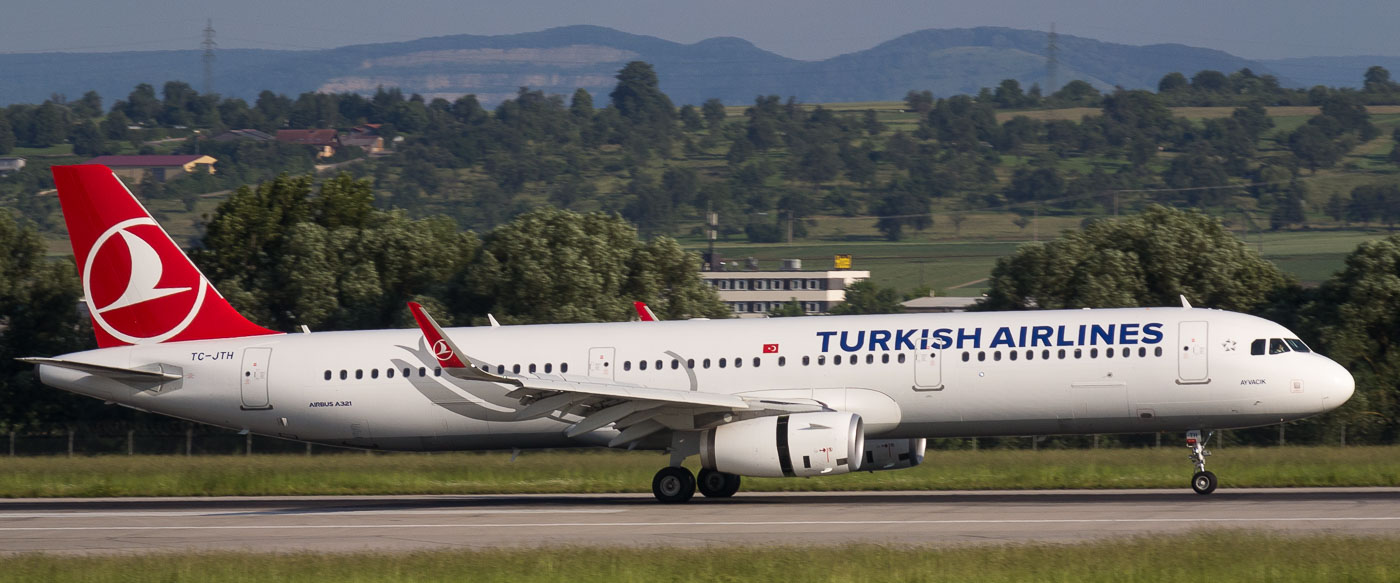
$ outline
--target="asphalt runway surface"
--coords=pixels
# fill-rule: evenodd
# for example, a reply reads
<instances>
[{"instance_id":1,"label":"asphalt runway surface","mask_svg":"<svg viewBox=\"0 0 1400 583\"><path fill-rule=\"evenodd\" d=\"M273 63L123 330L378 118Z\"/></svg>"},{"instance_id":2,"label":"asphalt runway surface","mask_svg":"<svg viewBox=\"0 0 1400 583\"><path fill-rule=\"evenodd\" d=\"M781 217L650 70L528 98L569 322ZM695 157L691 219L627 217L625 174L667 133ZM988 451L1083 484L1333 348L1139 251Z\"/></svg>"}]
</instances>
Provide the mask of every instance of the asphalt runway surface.
<instances>
[{"instance_id":1,"label":"asphalt runway surface","mask_svg":"<svg viewBox=\"0 0 1400 583\"><path fill-rule=\"evenodd\" d=\"M350 552L579 545L584 546L828 545L867 543L942 545L1034 542L1069 542L1208 529L1243 529L1293 533L1332 533L1400 536L1400 488L1221 489L1209 497L1182 490L781 493L742 493L729 500L697 499L686 505L660 505L648 494L433 496L21 499L0 501L0 554L31 552L74 553L126 553L216 550Z\"/></svg>"}]
</instances>

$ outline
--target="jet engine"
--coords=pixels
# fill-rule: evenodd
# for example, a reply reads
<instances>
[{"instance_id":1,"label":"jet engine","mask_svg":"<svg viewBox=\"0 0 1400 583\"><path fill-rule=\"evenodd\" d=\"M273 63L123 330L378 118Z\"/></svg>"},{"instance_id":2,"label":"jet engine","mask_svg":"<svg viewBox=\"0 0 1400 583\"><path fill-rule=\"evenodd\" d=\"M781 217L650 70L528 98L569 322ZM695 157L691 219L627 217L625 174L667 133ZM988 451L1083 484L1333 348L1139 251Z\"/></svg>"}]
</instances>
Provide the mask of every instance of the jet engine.
<instances>
[{"instance_id":1,"label":"jet engine","mask_svg":"<svg viewBox=\"0 0 1400 583\"><path fill-rule=\"evenodd\" d=\"M864 448L864 433L862 420L858 414L838 412L816 412L762 417L733 422L704 430L700 442L700 455L703 468L736 475L760 477L799 477L843 474L861 469Z\"/></svg>"},{"instance_id":2,"label":"jet engine","mask_svg":"<svg viewBox=\"0 0 1400 583\"><path fill-rule=\"evenodd\" d=\"M884 470L904 469L919 465L923 460L926 447L926 438L911 438L909 439L886 439L866 440L863 448L861 470L870 472Z\"/></svg>"}]
</instances>

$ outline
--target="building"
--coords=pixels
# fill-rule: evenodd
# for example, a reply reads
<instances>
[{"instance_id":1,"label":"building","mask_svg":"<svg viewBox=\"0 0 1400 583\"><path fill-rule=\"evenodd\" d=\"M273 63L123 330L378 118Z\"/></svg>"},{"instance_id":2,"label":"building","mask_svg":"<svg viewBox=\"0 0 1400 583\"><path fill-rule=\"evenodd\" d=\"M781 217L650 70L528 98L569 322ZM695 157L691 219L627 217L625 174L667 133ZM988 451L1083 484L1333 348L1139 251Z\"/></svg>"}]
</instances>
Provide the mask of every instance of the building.
<instances>
[{"instance_id":1,"label":"building","mask_svg":"<svg viewBox=\"0 0 1400 583\"><path fill-rule=\"evenodd\" d=\"M317 149L317 158L326 158L334 156L336 148L340 146L338 134L335 129L313 129L309 130L277 130L276 139L280 142L310 146Z\"/></svg>"},{"instance_id":2,"label":"building","mask_svg":"<svg viewBox=\"0 0 1400 583\"><path fill-rule=\"evenodd\" d=\"M0 157L0 173L19 171L26 166L26 159L21 157Z\"/></svg>"},{"instance_id":3,"label":"building","mask_svg":"<svg viewBox=\"0 0 1400 583\"><path fill-rule=\"evenodd\" d=\"M176 177L200 171L214 173L215 158L205 155L113 155L97 157L86 162L88 164L98 164L107 166L120 178L129 185L143 182L148 175L154 180L164 182Z\"/></svg>"},{"instance_id":4,"label":"building","mask_svg":"<svg viewBox=\"0 0 1400 583\"><path fill-rule=\"evenodd\" d=\"M341 134L339 138L340 145L346 147L358 147L364 150L368 154L378 154L384 152L384 141L382 137L375 135L360 133L349 133L345 134Z\"/></svg>"},{"instance_id":5,"label":"building","mask_svg":"<svg viewBox=\"0 0 1400 583\"><path fill-rule=\"evenodd\" d=\"M796 299L807 313L814 314L826 313L833 306L844 301L846 287L853 283L869 278L870 271L839 270L827 271L789 271L711 271L701 272L701 277L718 291L720 297L737 315L754 317L765 315L769 310Z\"/></svg>"},{"instance_id":6,"label":"building","mask_svg":"<svg viewBox=\"0 0 1400 583\"><path fill-rule=\"evenodd\" d=\"M227 131L212 138L213 141L223 142L236 141L252 141L263 142L275 140L274 136L255 129L236 129Z\"/></svg>"},{"instance_id":7,"label":"building","mask_svg":"<svg viewBox=\"0 0 1400 583\"><path fill-rule=\"evenodd\" d=\"M930 296L911 299L901 303L907 313L940 313L965 312L981 299L977 297L954 297L950 296L936 297Z\"/></svg>"}]
</instances>

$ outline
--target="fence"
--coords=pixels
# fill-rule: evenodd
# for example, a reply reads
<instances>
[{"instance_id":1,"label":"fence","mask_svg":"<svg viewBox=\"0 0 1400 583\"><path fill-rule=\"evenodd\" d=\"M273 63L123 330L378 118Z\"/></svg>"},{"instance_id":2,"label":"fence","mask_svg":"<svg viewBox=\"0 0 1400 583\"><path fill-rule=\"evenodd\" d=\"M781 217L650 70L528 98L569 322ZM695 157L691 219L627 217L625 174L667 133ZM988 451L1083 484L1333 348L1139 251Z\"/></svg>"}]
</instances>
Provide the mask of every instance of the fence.
<instances>
[{"instance_id":1,"label":"fence","mask_svg":"<svg viewBox=\"0 0 1400 583\"><path fill-rule=\"evenodd\" d=\"M118 434L89 432L74 429L62 432L34 433L8 432L7 437L7 454L11 456L150 455L250 455L254 453L302 454L345 453L363 451L354 449L306 443L271 437L190 427L182 433L144 433L131 430Z\"/></svg>"}]
</instances>

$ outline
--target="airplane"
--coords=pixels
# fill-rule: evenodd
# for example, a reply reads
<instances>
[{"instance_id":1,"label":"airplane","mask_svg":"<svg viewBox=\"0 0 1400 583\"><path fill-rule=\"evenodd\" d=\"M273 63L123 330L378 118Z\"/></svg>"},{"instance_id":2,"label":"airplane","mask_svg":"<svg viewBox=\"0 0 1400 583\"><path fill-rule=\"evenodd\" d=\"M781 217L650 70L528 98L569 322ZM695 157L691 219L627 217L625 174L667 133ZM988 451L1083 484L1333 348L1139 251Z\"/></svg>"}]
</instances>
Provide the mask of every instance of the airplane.
<instances>
[{"instance_id":1,"label":"airplane","mask_svg":"<svg viewBox=\"0 0 1400 583\"><path fill-rule=\"evenodd\" d=\"M1209 431L1266 425L1313 416L1337 408L1351 396L1355 381L1345 368L1315 352L1284 327L1255 316L1190 306L1138 308L663 321L499 326L442 328L419 304L408 304L419 329L281 333L251 323L229 304L110 170L97 164L52 167L99 349L26 360L50 386L140 410L267 436L346 447L398 451L482 450L600 446L668 452L670 461L653 476L652 492L660 503L687 503L697 490L706 497L727 498L739 491L741 477L808 477L915 467L923 461L927 438L1183 432L1195 470L1190 486L1201 495L1214 491L1219 479L1205 468ZM699 478L682 463L698 455Z\"/></svg>"}]
</instances>

